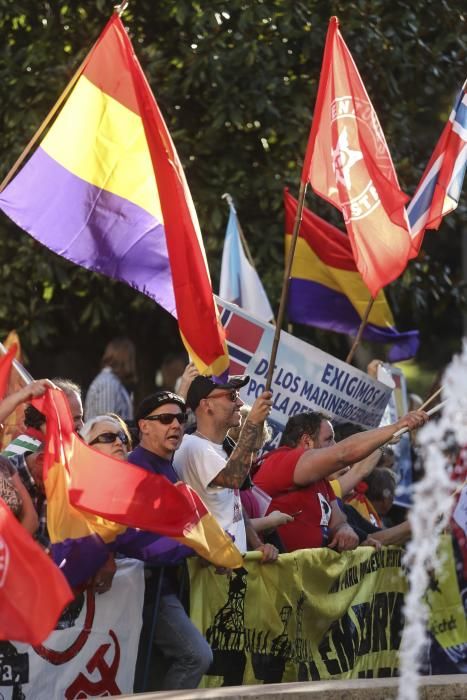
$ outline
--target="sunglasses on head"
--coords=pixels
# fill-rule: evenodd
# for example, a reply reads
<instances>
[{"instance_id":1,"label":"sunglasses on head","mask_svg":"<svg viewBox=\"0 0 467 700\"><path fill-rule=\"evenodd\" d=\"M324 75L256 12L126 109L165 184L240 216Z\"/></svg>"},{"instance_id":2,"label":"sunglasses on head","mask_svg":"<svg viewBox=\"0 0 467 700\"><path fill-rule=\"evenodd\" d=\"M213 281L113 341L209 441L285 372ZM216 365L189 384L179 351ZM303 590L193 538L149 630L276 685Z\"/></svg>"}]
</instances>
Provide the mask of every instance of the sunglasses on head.
<instances>
[{"instance_id":1,"label":"sunglasses on head","mask_svg":"<svg viewBox=\"0 0 467 700\"><path fill-rule=\"evenodd\" d=\"M153 421L157 421L164 425L170 425L176 419L181 426L187 422L187 413L179 413L175 414L169 413L162 413L160 414L145 416L144 420Z\"/></svg>"},{"instance_id":2,"label":"sunglasses on head","mask_svg":"<svg viewBox=\"0 0 467 700\"><path fill-rule=\"evenodd\" d=\"M115 432L106 432L99 435L90 442L89 445L100 444L109 444L115 442L119 438L123 445L128 445L128 438L126 434L122 431Z\"/></svg>"},{"instance_id":3,"label":"sunglasses on head","mask_svg":"<svg viewBox=\"0 0 467 700\"><path fill-rule=\"evenodd\" d=\"M210 399L214 399L219 398L225 396L227 396L231 402L234 402L238 400L239 396L239 391L237 390L230 390L214 395L210 395L206 398Z\"/></svg>"}]
</instances>

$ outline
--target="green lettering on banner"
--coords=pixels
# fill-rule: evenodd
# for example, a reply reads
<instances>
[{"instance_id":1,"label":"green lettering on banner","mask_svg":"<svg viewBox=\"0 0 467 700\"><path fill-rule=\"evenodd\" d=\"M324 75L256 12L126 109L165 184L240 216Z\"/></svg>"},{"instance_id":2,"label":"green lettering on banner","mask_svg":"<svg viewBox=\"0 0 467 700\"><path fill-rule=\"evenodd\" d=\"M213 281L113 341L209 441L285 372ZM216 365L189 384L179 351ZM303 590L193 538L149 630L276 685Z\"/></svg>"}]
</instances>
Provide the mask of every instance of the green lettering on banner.
<instances>
[{"instance_id":1,"label":"green lettering on banner","mask_svg":"<svg viewBox=\"0 0 467 700\"><path fill-rule=\"evenodd\" d=\"M401 568L402 551L398 548L383 548L379 551L364 547L340 555L328 549L316 549L279 556L279 563L265 567L247 555L244 569L234 573L230 579L216 575L212 567L202 568L196 559L189 561L192 620L212 645L214 657L213 675L204 676L204 687L223 685L226 681L247 684L325 679L382 677L396 675L398 668L398 652L403 621L402 610L407 584ZM431 627L437 639L453 639L457 642L467 641L464 620L459 618L462 602L451 586L446 586L443 578L441 586L435 585L428 595L433 605ZM449 613L442 606L443 588L450 601ZM443 539L443 547L451 557L449 539Z\"/></svg>"}]
</instances>

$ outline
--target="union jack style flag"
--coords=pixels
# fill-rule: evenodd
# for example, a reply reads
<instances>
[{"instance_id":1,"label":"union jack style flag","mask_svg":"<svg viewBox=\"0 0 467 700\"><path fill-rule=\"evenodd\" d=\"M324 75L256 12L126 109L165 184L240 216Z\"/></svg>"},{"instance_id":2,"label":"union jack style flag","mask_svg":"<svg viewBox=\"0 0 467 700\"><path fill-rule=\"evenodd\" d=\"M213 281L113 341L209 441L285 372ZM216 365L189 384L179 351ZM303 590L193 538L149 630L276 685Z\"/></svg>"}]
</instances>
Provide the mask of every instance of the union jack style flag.
<instances>
[{"instance_id":1,"label":"union jack style flag","mask_svg":"<svg viewBox=\"0 0 467 700\"><path fill-rule=\"evenodd\" d=\"M437 144L418 186L414 196L407 208L414 248L414 252L411 257L415 257L418 253L422 242L425 229L438 229L443 217L454 210L457 206L461 191L467 163L467 80L459 93L448 121Z\"/></svg>"},{"instance_id":2,"label":"union jack style flag","mask_svg":"<svg viewBox=\"0 0 467 700\"><path fill-rule=\"evenodd\" d=\"M264 333L264 329L256 323L241 316L234 311L227 308L218 303L218 307L222 324L226 332L227 342L230 359L229 375L235 375L244 374L247 367L259 346Z\"/></svg>"}]
</instances>

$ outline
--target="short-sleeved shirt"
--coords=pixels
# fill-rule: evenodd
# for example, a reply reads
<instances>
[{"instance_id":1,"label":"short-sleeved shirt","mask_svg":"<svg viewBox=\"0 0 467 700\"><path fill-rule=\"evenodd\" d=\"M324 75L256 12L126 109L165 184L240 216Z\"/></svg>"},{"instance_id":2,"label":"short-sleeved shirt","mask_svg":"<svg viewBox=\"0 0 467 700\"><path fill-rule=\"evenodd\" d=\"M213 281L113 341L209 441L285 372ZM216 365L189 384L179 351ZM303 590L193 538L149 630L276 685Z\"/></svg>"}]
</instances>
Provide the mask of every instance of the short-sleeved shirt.
<instances>
[{"instance_id":1,"label":"short-sleeved shirt","mask_svg":"<svg viewBox=\"0 0 467 700\"><path fill-rule=\"evenodd\" d=\"M266 455L254 478L254 483L271 496L272 500L268 512L277 510L294 516L294 520L278 528L279 535L288 552L300 549L321 547L326 545L329 540L329 523L331 516L331 504L335 500L335 496L328 481L322 479L303 487L296 486L293 479L296 465L305 450L301 448L281 447Z\"/></svg>"},{"instance_id":2,"label":"short-sleeved shirt","mask_svg":"<svg viewBox=\"0 0 467 700\"><path fill-rule=\"evenodd\" d=\"M215 486L210 484L225 466L228 456L221 445L196 435L185 435L179 449L175 452L174 461L174 467L181 480L189 484L199 495L208 509L217 520L223 529L233 537L236 545L241 552L245 552L247 548L246 535L239 490Z\"/></svg>"}]
</instances>

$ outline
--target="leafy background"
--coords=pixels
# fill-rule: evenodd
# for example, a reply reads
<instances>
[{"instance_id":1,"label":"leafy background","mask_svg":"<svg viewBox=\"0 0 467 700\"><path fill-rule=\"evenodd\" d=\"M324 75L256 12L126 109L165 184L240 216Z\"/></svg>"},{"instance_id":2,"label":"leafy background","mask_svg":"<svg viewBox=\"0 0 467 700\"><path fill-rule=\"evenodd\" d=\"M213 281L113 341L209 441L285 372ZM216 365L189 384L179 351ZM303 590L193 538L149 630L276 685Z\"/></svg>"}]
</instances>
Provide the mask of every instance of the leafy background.
<instances>
[{"instance_id":1,"label":"leafy background","mask_svg":"<svg viewBox=\"0 0 467 700\"><path fill-rule=\"evenodd\" d=\"M412 194L442 129L456 93L465 79L466 2L361 0L357 2L263 0L196 2L188 0L132 0L123 18L183 162L201 224L215 291L217 287L228 210L221 194L231 193L261 276L274 306L278 303L283 272L283 225L282 192L286 184L296 194L315 100L328 17L338 15L344 35L380 119L403 190ZM20 334L34 376L64 374L87 384L95 372L105 343L116 334L128 334L137 343L140 368L140 394L152 387L154 372L166 355L181 350L175 321L152 302L121 284L69 264L39 245L2 215L0 219L0 266L2 286L0 305L0 337L14 326ZM57 98L111 14L113 3L105 0L74 2L26 0L0 0L0 148L2 177L8 171ZM423 338L418 363L427 370L439 369L460 346L465 299L462 239L466 232L467 210L462 201L456 212L445 219L439 232L428 232L421 255L387 291L400 329L419 327ZM343 358L349 346L345 337L299 326L294 333ZM316 212L342 227L338 213L310 193L306 203ZM370 348L368 353L381 355L382 348Z\"/></svg>"}]
</instances>

